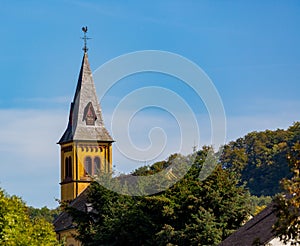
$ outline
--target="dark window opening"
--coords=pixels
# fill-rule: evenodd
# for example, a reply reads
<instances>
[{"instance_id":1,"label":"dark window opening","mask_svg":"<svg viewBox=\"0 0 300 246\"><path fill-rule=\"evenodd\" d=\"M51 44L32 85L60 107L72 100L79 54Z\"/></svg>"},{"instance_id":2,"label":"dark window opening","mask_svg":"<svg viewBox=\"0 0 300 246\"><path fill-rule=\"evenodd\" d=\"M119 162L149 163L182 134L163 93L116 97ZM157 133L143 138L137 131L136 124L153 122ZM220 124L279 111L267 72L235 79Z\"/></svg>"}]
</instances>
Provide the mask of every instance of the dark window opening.
<instances>
[{"instance_id":1,"label":"dark window opening","mask_svg":"<svg viewBox=\"0 0 300 246\"><path fill-rule=\"evenodd\" d=\"M66 157L65 160L65 178L67 179L71 179L72 177L72 158L70 157Z\"/></svg>"}]
</instances>

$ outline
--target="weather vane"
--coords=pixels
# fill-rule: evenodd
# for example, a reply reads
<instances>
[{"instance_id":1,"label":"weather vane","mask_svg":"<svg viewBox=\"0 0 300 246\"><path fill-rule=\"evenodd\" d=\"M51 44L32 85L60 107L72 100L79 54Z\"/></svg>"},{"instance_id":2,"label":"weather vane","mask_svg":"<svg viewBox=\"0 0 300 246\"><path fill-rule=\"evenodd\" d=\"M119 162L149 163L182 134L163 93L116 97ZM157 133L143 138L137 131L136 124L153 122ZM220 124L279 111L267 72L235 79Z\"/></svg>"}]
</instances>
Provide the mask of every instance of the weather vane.
<instances>
[{"instance_id":1,"label":"weather vane","mask_svg":"<svg viewBox=\"0 0 300 246\"><path fill-rule=\"evenodd\" d=\"M92 38L87 37L87 33L88 29L86 25L85 27L82 27L82 30L84 34L84 37L81 38L84 40L84 47L83 48L84 52L87 52L88 51L87 44L87 40Z\"/></svg>"}]
</instances>

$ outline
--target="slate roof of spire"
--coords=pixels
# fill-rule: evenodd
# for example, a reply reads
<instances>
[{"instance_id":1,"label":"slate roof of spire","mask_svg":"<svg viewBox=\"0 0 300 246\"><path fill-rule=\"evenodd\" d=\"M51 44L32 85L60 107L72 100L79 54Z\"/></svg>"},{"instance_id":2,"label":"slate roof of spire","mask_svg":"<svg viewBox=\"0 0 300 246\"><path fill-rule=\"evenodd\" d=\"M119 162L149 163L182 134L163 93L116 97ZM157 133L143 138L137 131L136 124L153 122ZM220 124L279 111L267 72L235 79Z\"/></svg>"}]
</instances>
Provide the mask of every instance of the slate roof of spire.
<instances>
[{"instance_id":1,"label":"slate roof of spire","mask_svg":"<svg viewBox=\"0 0 300 246\"><path fill-rule=\"evenodd\" d=\"M97 97L96 90L91 71L88 59L88 55L85 51L84 54L81 67L77 85L76 90L73 101L70 108L69 120L67 128L58 143L60 144L76 140L97 141L102 141L113 142L113 140L106 129L103 122L101 108ZM90 103L92 104L95 115L95 120L94 125L87 125L84 117L86 114L86 108Z\"/></svg>"}]
</instances>

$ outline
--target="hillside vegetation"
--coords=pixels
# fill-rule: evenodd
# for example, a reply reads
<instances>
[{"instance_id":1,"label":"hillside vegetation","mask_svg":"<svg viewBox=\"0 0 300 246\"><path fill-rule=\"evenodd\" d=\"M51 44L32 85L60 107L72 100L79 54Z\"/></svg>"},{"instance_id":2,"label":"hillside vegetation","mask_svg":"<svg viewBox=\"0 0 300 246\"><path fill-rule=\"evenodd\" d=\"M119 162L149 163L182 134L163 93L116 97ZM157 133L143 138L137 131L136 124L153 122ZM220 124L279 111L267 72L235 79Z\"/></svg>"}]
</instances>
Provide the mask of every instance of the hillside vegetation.
<instances>
[{"instance_id":1,"label":"hillside vegetation","mask_svg":"<svg viewBox=\"0 0 300 246\"><path fill-rule=\"evenodd\" d=\"M290 178L291 176L290 168L288 164L287 155L295 144L300 141L300 122L296 122L286 130L279 129L274 131L268 130L261 132L252 132L243 137L231 142L224 146L224 150L220 161L221 161L223 168L232 170L241 176L241 182L245 182L247 187L252 195L259 196L273 196L281 191L280 180L284 178Z\"/></svg>"}]
</instances>

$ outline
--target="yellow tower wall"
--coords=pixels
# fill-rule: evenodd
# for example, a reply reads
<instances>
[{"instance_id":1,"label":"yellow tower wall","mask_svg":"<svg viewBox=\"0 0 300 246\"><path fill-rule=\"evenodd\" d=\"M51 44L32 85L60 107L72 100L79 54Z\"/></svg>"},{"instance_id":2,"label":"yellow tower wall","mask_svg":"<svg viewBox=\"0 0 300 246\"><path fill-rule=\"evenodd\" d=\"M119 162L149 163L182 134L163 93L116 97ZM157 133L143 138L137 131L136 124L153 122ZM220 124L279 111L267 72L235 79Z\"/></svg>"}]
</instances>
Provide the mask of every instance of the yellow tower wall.
<instances>
[{"instance_id":1,"label":"yellow tower wall","mask_svg":"<svg viewBox=\"0 0 300 246\"><path fill-rule=\"evenodd\" d=\"M82 191L86 189L91 182L94 175L98 175L99 171L102 173L108 173L112 171L112 146L111 142L91 142L80 141L63 144L61 146L61 201L70 201L76 198ZM66 162L66 158L71 160L72 177L67 177ZM87 170L87 164L85 167L85 163L88 163L87 158L91 162L89 170ZM100 162L100 166L97 166L97 157Z\"/></svg>"}]
</instances>

